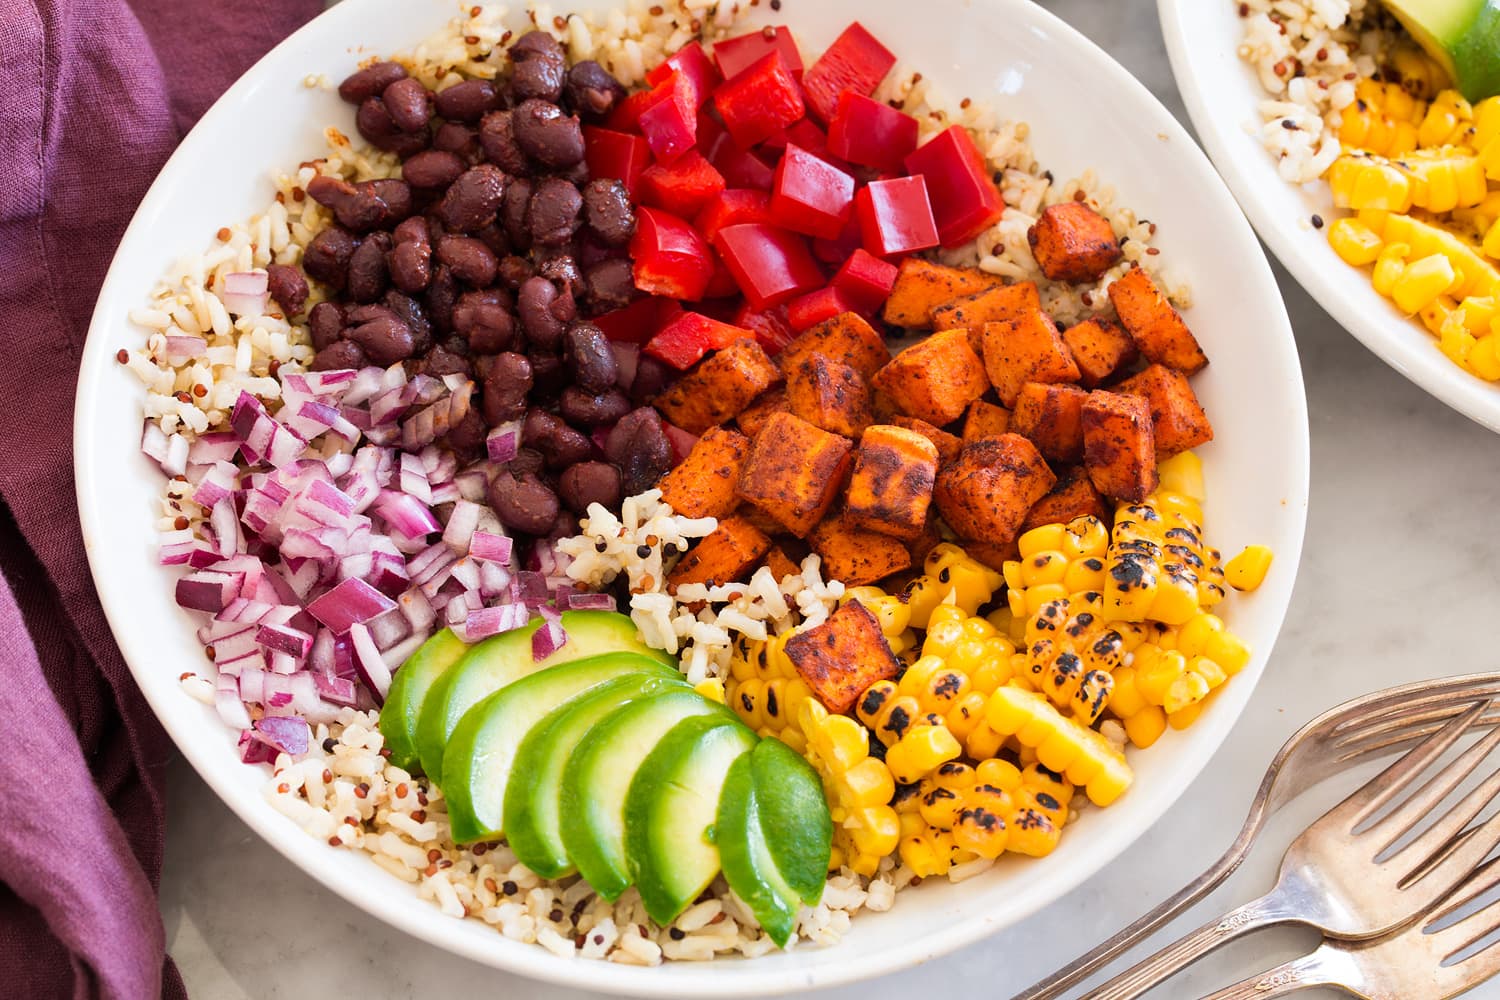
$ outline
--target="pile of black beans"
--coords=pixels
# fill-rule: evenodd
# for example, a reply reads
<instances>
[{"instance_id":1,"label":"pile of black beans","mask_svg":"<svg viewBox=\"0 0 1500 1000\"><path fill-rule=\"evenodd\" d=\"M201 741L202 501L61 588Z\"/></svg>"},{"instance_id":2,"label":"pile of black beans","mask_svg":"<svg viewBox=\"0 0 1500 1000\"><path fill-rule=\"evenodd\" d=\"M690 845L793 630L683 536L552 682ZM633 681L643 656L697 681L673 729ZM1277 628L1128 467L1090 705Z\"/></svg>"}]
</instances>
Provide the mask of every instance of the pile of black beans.
<instances>
[{"instance_id":1,"label":"pile of black beans","mask_svg":"<svg viewBox=\"0 0 1500 1000\"><path fill-rule=\"evenodd\" d=\"M588 318L625 305L636 295L627 248L636 226L633 205L622 182L589 179L581 123L606 117L626 93L622 85L595 61L567 65L561 45L541 30L519 37L508 51L511 71L503 84L472 78L432 93L396 62L376 62L342 81L338 93L357 107L356 128L368 143L402 158L402 178L351 182L319 175L305 194L330 209L336 221L306 246L301 269L329 293L306 317L317 353L311 367L321 370L404 363L413 374L463 374L476 382L480 404L446 434L446 442L464 459L482 458L488 430L509 421L522 421L521 452L491 476L488 500L505 526L536 537L569 534L590 502L618 510L621 498L650 488L671 465L671 450L659 417L645 402L664 387L669 371L645 356L626 386L608 340ZM290 315L298 315L308 295L307 282L297 268L271 267L270 293Z\"/></svg>"}]
</instances>

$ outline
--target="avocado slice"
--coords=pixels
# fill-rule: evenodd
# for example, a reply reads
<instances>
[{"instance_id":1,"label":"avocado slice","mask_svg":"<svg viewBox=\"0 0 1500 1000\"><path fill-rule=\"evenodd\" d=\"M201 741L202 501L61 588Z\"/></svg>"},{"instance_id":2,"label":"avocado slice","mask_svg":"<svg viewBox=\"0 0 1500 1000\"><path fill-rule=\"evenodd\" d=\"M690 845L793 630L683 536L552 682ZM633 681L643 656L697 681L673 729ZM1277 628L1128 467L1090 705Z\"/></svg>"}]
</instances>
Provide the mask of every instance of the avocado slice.
<instances>
[{"instance_id":1,"label":"avocado slice","mask_svg":"<svg viewBox=\"0 0 1500 1000\"><path fill-rule=\"evenodd\" d=\"M689 690L667 692L630 704L596 726L566 760L561 791L561 814L567 818L561 832L567 856L602 899L613 902L632 884L625 848L625 812L627 796L637 771L666 734L685 719L709 716L726 722L734 717L725 707Z\"/></svg>"},{"instance_id":2,"label":"avocado slice","mask_svg":"<svg viewBox=\"0 0 1500 1000\"><path fill-rule=\"evenodd\" d=\"M463 844L502 836L503 805L517 750L531 729L553 709L578 694L623 675L645 673L668 679L681 675L658 660L630 652L616 652L560 664L531 674L490 694L471 708L454 729L444 754L442 791L447 799L452 833L456 841Z\"/></svg>"},{"instance_id":3,"label":"avocado slice","mask_svg":"<svg viewBox=\"0 0 1500 1000\"><path fill-rule=\"evenodd\" d=\"M443 787L443 757L449 737L466 711L482 699L515 680L553 665L612 652L633 652L671 666L676 662L667 654L649 648L640 639L634 624L627 615L604 611L571 611L562 613L561 620L568 641L544 661L532 660L532 636L543 620L535 617L524 627L497 635L477 644L440 676L428 691L418 718L416 742L423 769L434 782Z\"/></svg>"},{"instance_id":4,"label":"avocado slice","mask_svg":"<svg viewBox=\"0 0 1500 1000\"><path fill-rule=\"evenodd\" d=\"M561 787L566 764L574 749L590 738L591 729L630 703L667 691L691 689L684 679L641 673L615 678L565 701L534 726L517 749L512 773L525 778L507 783L503 809L504 827L509 844L521 862L543 878L556 878L573 872L562 836Z\"/></svg>"},{"instance_id":5,"label":"avocado slice","mask_svg":"<svg viewBox=\"0 0 1500 1000\"><path fill-rule=\"evenodd\" d=\"M667 733L647 757L631 783L626 802L626 858L648 916L663 926L671 923L711 882L721 869L714 824L727 773L737 758L750 751L759 738L740 722L716 715L684 720Z\"/></svg>"},{"instance_id":6,"label":"avocado slice","mask_svg":"<svg viewBox=\"0 0 1500 1000\"><path fill-rule=\"evenodd\" d=\"M757 792L752 775L754 750L737 758L728 772L719 805L715 827L722 868L730 887L749 908L768 935L780 947L785 948L795 929L800 897L797 891L787 884L771 858L757 801Z\"/></svg>"},{"instance_id":7,"label":"avocado slice","mask_svg":"<svg viewBox=\"0 0 1500 1000\"><path fill-rule=\"evenodd\" d=\"M762 740L750 757L759 817L771 858L780 874L805 905L812 906L819 902L826 884L830 860L833 826L820 777L810 763L793 749L777 740Z\"/></svg>"},{"instance_id":8,"label":"avocado slice","mask_svg":"<svg viewBox=\"0 0 1500 1000\"><path fill-rule=\"evenodd\" d=\"M390 763L411 772L419 767L419 756L416 741L417 722L425 696L439 676L461 657L469 648L450 628L442 628L413 653L396 672L381 712L379 726L384 738L384 745L390 752Z\"/></svg>"},{"instance_id":9,"label":"avocado slice","mask_svg":"<svg viewBox=\"0 0 1500 1000\"><path fill-rule=\"evenodd\" d=\"M1384 0L1386 6L1420 45L1445 68L1456 86L1469 101L1475 102L1500 93L1500 0Z\"/></svg>"}]
</instances>

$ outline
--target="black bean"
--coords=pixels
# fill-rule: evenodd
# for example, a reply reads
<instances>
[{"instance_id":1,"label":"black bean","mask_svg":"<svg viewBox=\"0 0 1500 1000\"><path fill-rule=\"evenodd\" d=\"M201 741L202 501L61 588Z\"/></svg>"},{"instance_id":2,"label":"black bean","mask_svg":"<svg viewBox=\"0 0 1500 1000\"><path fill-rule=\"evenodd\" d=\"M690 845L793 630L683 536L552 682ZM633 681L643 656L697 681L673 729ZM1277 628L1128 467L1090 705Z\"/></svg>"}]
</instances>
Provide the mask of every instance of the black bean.
<instances>
[{"instance_id":1,"label":"black bean","mask_svg":"<svg viewBox=\"0 0 1500 1000\"><path fill-rule=\"evenodd\" d=\"M653 408L644 406L625 414L607 436L604 449L610 460L620 467L622 474L622 489L626 495L633 495L649 488L671 468L672 453L658 414Z\"/></svg>"},{"instance_id":2,"label":"black bean","mask_svg":"<svg viewBox=\"0 0 1500 1000\"><path fill-rule=\"evenodd\" d=\"M614 388L595 394L574 384L563 389L560 399L560 414L570 423L581 426L593 427L614 423L631 410L630 400L621 392Z\"/></svg>"},{"instance_id":3,"label":"black bean","mask_svg":"<svg viewBox=\"0 0 1500 1000\"><path fill-rule=\"evenodd\" d=\"M566 115L558 105L544 100L528 99L519 104L512 114L511 127L517 144L530 159L546 168L557 169L569 167L581 161L584 155L584 144L578 117Z\"/></svg>"},{"instance_id":4,"label":"black bean","mask_svg":"<svg viewBox=\"0 0 1500 1000\"><path fill-rule=\"evenodd\" d=\"M602 331L592 323L580 322L569 327L565 337L565 358L572 368L578 387L596 394L614 388L619 376L617 360L609 342Z\"/></svg>"},{"instance_id":5,"label":"black bean","mask_svg":"<svg viewBox=\"0 0 1500 1000\"><path fill-rule=\"evenodd\" d=\"M366 360L365 353L359 345L352 341L340 340L318 351L311 362L310 369L316 371L333 370L364 367Z\"/></svg>"},{"instance_id":6,"label":"black bean","mask_svg":"<svg viewBox=\"0 0 1500 1000\"><path fill-rule=\"evenodd\" d=\"M492 223L477 231L474 235L483 242L498 259L509 255L512 250L509 240L504 230L496 223Z\"/></svg>"},{"instance_id":7,"label":"black bean","mask_svg":"<svg viewBox=\"0 0 1500 1000\"><path fill-rule=\"evenodd\" d=\"M523 283L535 273L532 264L526 257L511 255L502 259L498 269L498 277L507 287L517 291Z\"/></svg>"},{"instance_id":8,"label":"black bean","mask_svg":"<svg viewBox=\"0 0 1500 1000\"><path fill-rule=\"evenodd\" d=\"M377 148L404 157L409 156L427 147L430 137L426 131L416 132L405 132L397 125L380 97L370 97L360 104L356 117L356 127L361 136Z\"/></svg>"},{"instance_id":9,"label":"black bean","mask_svg":"<svg viewBox=\"0 0 1500 1000\"><path fill-rule=\"evenodd\" d=\"M438 260L447 265L457 279L479 287L486 286L494 281L498 263L494 254L481 240L471 237L445 235L436 243L435 252Z\"/></svg>"},{"instance_id":10,"label":"black bean","mask_svg":"<svg viewBox=\"0 0 1500 1000\"><path fill-rule=\"evenodd\" d=\"M349 295L356 303L373 303L384 294L388 281L388 271L385 251L374 236L379 235L389 238L388 234L373 234L364 241L351 257L348 270L347 289Z\"/></svg>"},{"instance_id":11,"label":"black bean","mask_svg":"<svg viewBox=\"0 0 1500 1000\"><path fill-rule=\"evenodd\" d=\"M379 62L356 72L345 79L338 87L339 97L352 104L359 104L369 98L380 94L392 83L408 76L405 68L395 62Z\"/></svg>"},{"instance_id":12,"label":"black bean","mask_svg":"<svg viewBox=\"0 0 1500 1000\"><path fill-rule=\"evenodd\" d=\"M535 186L529 178L518 177L512 179L506 190L498 216L499 221L513 246L519 253L528 250L532 245L531 232L527 225L527 214Z\"/></svg>"},{"instance_id":13,"label":"black bean","mask_svg":"<svg viewBox=\"0 0 1500 1000\"><path fill-rule=\"evenodd\" d=\"M459 291L456 280L447 267L441 265L433 269L431 278L424 297L428 317L435 329L443 333L448 333L453 329L452 320L454 307L459 295Z\"/></svg>"},{"instance_id":14,"label":"black bean","mask_svg":"<svg viewBox=\"0 0 1500 1000\"><path fill-rule=\"evenodd\" d=\"M396 226L392 233L393 238L397 244L410 242L419 243L430 243L429 221L426 217L418 216L413 216L404 220Z\"/></svg>"},{"instance_id":15,"label":"black bean","mask_svg":"<svg viewBox=\"0 0 1500 1000\"><path fill-rule=\"evenodd\" d=\"M607 116L626 95L625 87L594 60L585 60L577 63L569 70L565 86L565 93L572 110L585 118L598 119Z\"/></svg>"},{"instance_id":16,"label":"black bean","mask_svg":"<svg viewBox=\"0 0 1500 1000\"><path fill-rule=\"evenodd\" d=\"M386 292L383 302L413 333L414 355L420 356L424 354L432 347L433 335L431 324L422 307L416 300L394 289Z\"/></svg>"},{"instance_id":17,"label":"black bean","mask_svg":"<svg viewBox=\"0 0 1500 1000\"><path fill-rule=\"evenodd\" d=\"M461 458L479 454L484 446L487 433L487 428L478 410L470 409L458 424L450 428L446 439L449 445ZM433 356L429 355L429 366ZM430 369L428 374L436 374Z\"/></svg>"},{"instance_id":18,"label":"black bean","mask_svg":"<svg viewBox=\"0 0 1500 1000\"><path fill-rule=\"evenodd\" d=\"M515 63L507 85L514 101L521 101L534 98L556 103L562 98L566 76L566 65L562 55L538 54Z\"/></svg>"},{"instance_id":19,"label":"black bean","mask_svg":"<svg viewBox=\"0 0 1500 1000\"><path fill-rule=\"evenodd\" d=\"M532 472L515 476L510 469L502 469L488 486L488 499L496 515L503 525L514 530L539 535L549 530L559 512L559 502L556 494Z\"/></svg>"},{"instance_id":20,"label":"black bean","mask_svg":"<svg viewBox=\"0 0 1500 1000\"><path fill-rule=\"evenodd\" d=\"M513 475L532 474L541 475L545 464L543 456L537 450L522 447L511 461L505 466Z\"/></svg>"},{"instance_id":21,"label":"black bean","mask_svg":"<svg viewBox=\"0 0 1500 1000\"><path fill-rule=\"evenodd\" d=\"M592 451L592 442L588 437L566 424L561 418L544 410L534 408L528 411L522 430L522 440L525 445L538 451L545 457L548 466L556 471L587 459Z\"/></svg>"},{"instance_id":22,"label":"black bean","mask_svg":"<svg viewBox=\"0 0 1500 1000\"><path fill-rule=\"evenodd\" d=\"M507 53L514 62L519 63L538 56L556 58L560 59L564 57L564 51L560 43L547 32L537 29L533 29L519 36L512 44Z\"/></svg>"},{"instance_id":23,"label":"black bean","mask_svg":"<svg viewBox=\"0 0 1500 1000\"><path fill-rule=\"evenodd\" d=\"M525 356L511 351L496 355L484 374L483 389L483 404L485 419L490 426L520 417L525 411L527 395L532 387L532 365Z\"/></svg>"},{"instance_id":24,"label":"black bean","mask_svg":"<svg viewBox=\"0 0 1500 1000\"><path fill-rule=\"evenodd\" d=\"M308 317L308 324L313 345L316 350L320 351L339 340L341 332L345 325L344 312L340 305L331 301L317 303L310 311Z\"/></svg>"},{"instance_id":25,"label":"black bean","mask_svg":"<svg viewBox=\"0 0 1500 1000\"><path fill-rule=\"evenodd\" d=\"M389 84L381 95L388 113L397 127L406 132L413 133L425 130L432 116L432 96L418 80L407 77Z\"/></svg>"},{"instance_id":26,"label":"black bean","mask_svg":"<svg viewBox=\"0 0 1500 1000\"><path fill-rule=\"evenodd\" d=\"M535 348L555 353L560 347L567 324L575 317L576 311L571 295L561 294L552 282L539 276L528 279L522 285L517 296L517 311L528 343Z\"/></svg>"},{"instance_id":27,"label":"black bean","mask_svg":"<svg viewBox=\"0 0 1500 1000\"><path fill-rule=\"evenodd\" d=\"M597 313L625 307L634 299L636 291L634 283L631 260L623 258L612 258L595 265L585 272L583 285L585 297Z\"/></svg>"},{"instance_id":28,"label":"black bean","mask_svg":"<svg viewBox=\"0 0 1500 1000\"><path fill-rule=\"evenodd\" d=\"M482 155L478 140L477 130L456 122L444 122L435 131L432 142L432 148L458 155L468 164L477 163Z\"/></svg>"},{"instance_id":29,"label":"black bean","mask_svg":"<svg viewBox=\"0 0 1500 1000\"><path fill-rule=\"evenodd\" d=\"M449 351L445 346L440 344L432 348L422 360L420 370L425 373L434 377L450 374L460 374L473 377L473 364L466 356Z\"/></svg>"},{"instance_id":30,"label":"black bean","mask_svg":"<svg viewBox=\"0 0 1500 1000\"><path fill-rule=\"evenodd\" d=\"M398 243L388 257L388 270L392 283L403 292L414 294L426 290L431 278L431 244L424 239L420 242L412 241Z\"/></svg>"},{"instance_id":31,"label":"black bean","mask_svg":"<svg viewBox=\"0 0 1500 1000\"><path fill-rule=\"evenodd\" d=\"M526 216L526 225L535 243L554 246L568 243L579 227L579 213L582 207L582 196L573 184L560 178L550 177L542 179L536 184L529 200Z\"/></svg>"},{"instance_id":32,"label":"black bean","mask_svg":"<svg viewBox=\"0 0 1500 1000\"><path fill-rule=\"evenodd\" d=\"M485 115L480 124L477 140L485 158L512 176L522 176L530 173L530 164L514 136L512 112L505 110L498 110Z\"/></svg>"},{"instance_id":33,"label":"black bean","mask_svg":"<svg viewBox=\"0 0 1500 1000\"><path fill-rule=\"evenodd\" d=\"M634 378L630 390L631 399L639 406L644 406L666 389L675 379L676 372L662 361L643 353L639 357Z\"/></svg>"},{"instance_id":34,"label":"black bean","mask_svg":"<svg viewBox=\"0 0 1500 1000\"><path fill-rule=\"evenodd\" d=\"M405 219L411 214L413 207L411 188L405 180L392 178L356 182L353 186L361 196L375 195L386 207L387 213L378 224L381 228L388 228Z\"/></svg>"},{"instance_id":35,"label":"black bean","mask_svg":"<svg viewBox=\"0 0 1500 1000\"><path fill-rule=\"evenodd\" d=\"M582 517L586 514L590 504L597 503L608 509L616 509L621 501L622 474L618 468L606 462L590 461L573 465L562 472L559 483L559 492L563 501L571 511Z\"/></svg>"},{"instance_id":36,"label":"black bean","mask_svg":"<svg viewBox=\"0 0 1500 1000\"><path fill-rule=\"evenodd\" d=\"M492 354L508 350L515 346L515 321L509 305L509 298L499 289L466 292L460 296L453 310L453 326L475 352L483 354Z\"/></svg>"},{"instance_id":37,"label":"black bean","mask_svg":"<svg viewBox=\"0 0 1500 1000\"><path fill-rule=\"evenodd\" d=\"M300 314L309 294L309 288L305 277L296 267L279 264L272 264L267 267L269 294L281 308L285 316L289 318Z\"/></svg>"},{"instance_id":38,"label":"black bean","mask_svg":"<svg viewBox=\"0 0 1500 1000\"><path fill-rule=\"evenodd\" d=\"M436 110L439 115L451 121L475 123L488 111L499 105L499 93L494 84L486 80L467 80L437 92L435 98Z\"/></svg>"},{"instance_id":39,"label":"black bean","mask_svg":"<svg viewBox=\"0 0 1500 1000\"><path fill-rule=\"evenodd\" d=\"M368 190L361 191L351 184L339 178L320 174L308 183L306 190L309 197L332 210L340 225L355 232L365 232L377 227L385 218L388 213L388 208L376 193Z\"/></svg>"},{"instance_id":40,"label":"black bean","mask_svg":"<svg viewBox=\"0 0 1500 1000\"><path fill-rule=\"evenodd\" d=\"M611 179L595 179L585 186L582 193L585 221L591 233L605 246L620 247L627 245L634 233L636 221L628 191L622 181Z\"/></svg>"},{"instance_id":41,"label":"black bean","mask_svg":"<svg viewBox=\"0 0 1500 1000\"><path fill-rule=\"evenodd\" d=\"M440 219L449 229L459 232L473 232L492 222L503 197L506 181L505 173L493 165L482 164L471 168L455 180L444 195L439 208Z\"/></svg>"},{"instance_id":42,"label":"black bean","mask_svg":"<svg viewBox=\"0 0 1500 1000\"><path fill-rule=\"evenodd\" d=\"M582 277L575 259L572 255L565 252L554 252L536 263L536 273L557 285L566 296L574 296L581 286ZM570 311L566 318L572 319Z\"/></svg>"},{"instance_id":43,"label":"black bean","mask_svg":"<svg viewBox=\"0 0 1500 1000\"><path fill-rule=\"evenodd\" d=\"M372 316L349 330L348 339L358 344L373 363L381 365L389 365L410 357L416 347L412 330L389 310L382 307L372 307L381 309L381 313ZM351 323L355 318L351 312Z\"/></svg>"},{"instance_id":44,"label":"black bean","mask_svg":"<svg viewBox=\"0 0 1500 1000\"><path fill-rule=\"evenodd\" d=\"M303 268L309 276L337 290L342 290L346 284L349 262L358 244L353 234L338 226L330 226L312 238L305 249L303 256Z\"/></svg>"},{"instance_id":45,"label":"black bean","mask_svg":"<svg viewBox=\"0 0 1500 1000\"><path fill-rule=\"evenodd\" d=\"M550 402L556 400L561 392L571 383L571 376L561 356L554 353L534 352L529 355L534 377L533 400Z\"/></svg>"},{"instance_id":46,"label":"black bean","mask_svg":"<svg viewBox=\"0 0 1500 1000\"><path fill-rule=\"evenodd\" d=\"M429 190L442 190L454 182L466 169L465 160L455 152L432 149L420 152L406 160L402 167L403 178L413 187Z\"/></svg>"}]
</instances>

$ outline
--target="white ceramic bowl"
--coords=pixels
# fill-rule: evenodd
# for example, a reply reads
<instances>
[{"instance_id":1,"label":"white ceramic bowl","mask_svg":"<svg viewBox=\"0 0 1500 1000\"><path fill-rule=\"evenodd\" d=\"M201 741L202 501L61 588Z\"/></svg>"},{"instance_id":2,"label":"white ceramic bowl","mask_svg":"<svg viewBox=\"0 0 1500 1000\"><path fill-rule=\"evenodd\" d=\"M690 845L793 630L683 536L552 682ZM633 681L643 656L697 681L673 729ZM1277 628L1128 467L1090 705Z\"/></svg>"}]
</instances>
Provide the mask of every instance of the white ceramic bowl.
<instances>
[{"instance_id":1,"label":"white ceramic bowl","mask_svg":"<svg viewBox=\"0 0 1500 1000\"><path fill-rule=\"evenodd\" d=\"M1274 160L1252 131L1261 124L1256 104L1267 97L1250 66L1236 55L1243 27L1233 0L1158 0L1158 10L1171 66L1200 141L1262 239L1291 274L1334 319L1392 367L1433 396L1491 430L1500 431L1500 385L1485 382L1449 361L1419 321L1405 316L1371 287L1368 269L1354 268L1341 261L1328 245L1325 232L1309 225L1315 212L1330 221L1344 213L1334 208L1328 185L1322 181L1298 188L1279 178Z\"/></svg>"},{"instance_id":2,"label":"white ceramic bowl","mask_svg":"<svg viewBox=\"0 0 1500 1000\"><path fill-rule=\"evenodd\" d=\"M1174 272L1192 283L1196 304L1187 316L1214 362L1195 382L1216 427L1217 441L1202 450L1210 486L1210 535L1228 554L1253 541L1271 545L1278 557L1262 589L1230 600L1230 624L1254 646L1257 655L1190 731L1169 734L1150 752L1135 755L1137 785L1111 809L1087 811L1049 858L1011 861L963 884L932 883L901 895L891 912L861 914L842 944L759 958L645 968L558 959L539 947L509 942L486 924L447 918L365 857L310 838L261 798L266 771L237 762L231 735L212 712L180 691L177 676L205 666L188 617L172 603L172 573L156 566L152 505L160 475L139 453L141 385L113 357L142 337L125 319L173 259L207 245L218 226L261 210L273 192L267 172L321 152L323 124L337 121L352 134L352 115L333 93L301 86L310 71L341 79L365 53L406 49L443 24L454 8L444 0L346 0L283 43L231 88L183 143L149 192L122 242L100 296L83 363L76 415L76 469L84 534L96 583L115 635L146 697L184 755L236 814L291 861L357 906L431 944L513 972L579 987L627 994L757 996L854 981L929 960L1020 920L1089 878L1163 815L1213 755L1251 695L1287 609L1300 554L1308 489L1308 430L1303 385L1288 320L1266 260L1234 202L1191 139L1141 85L1080 35L1024 0L929 0L918 16L900 0L790 5L798 34L810 52L824 47L854 14L950 92L996 103L1003 115L1031 120L1035 148L1059 178L1096 166L1124 200L1158 223L1160 246Z\"/></svg>"}]
</instances>

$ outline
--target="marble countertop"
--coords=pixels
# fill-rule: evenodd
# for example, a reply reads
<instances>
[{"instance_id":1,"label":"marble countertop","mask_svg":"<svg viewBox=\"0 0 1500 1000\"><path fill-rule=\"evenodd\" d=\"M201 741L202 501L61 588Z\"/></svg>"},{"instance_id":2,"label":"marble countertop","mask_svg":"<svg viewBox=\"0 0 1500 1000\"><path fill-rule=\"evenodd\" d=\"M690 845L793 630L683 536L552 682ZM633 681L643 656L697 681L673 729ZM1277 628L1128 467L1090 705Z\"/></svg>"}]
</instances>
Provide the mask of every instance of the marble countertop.
<instances>
[{"instance_id":1,"label":"marble countertop","mask_svg":"<svg viewBox=\"0 0 1500 1000\"><path fill-rule=\"evenodd\" d=\"M1489 505L1500 492L1500 464L1482 458L1496 453L1496 437L1426 395L1367 351L1277 267L1301 354L1309 401L1313 450L1312 498L1306 548L1290 616L1266 674L1238 727L1173 811L1096 878L1020 925L928 967L820 995L831 1000L893 1000L913 994L1011 996L1117 930L1208 865L1231 841L1267 762L1288 735L1320 711L1357 694L1413 679L1494 668L1476 625L1493 612L1487 602L1500 586L1500 540ZM192 996L201 1000L264 1000L321 995L379 998L511 995L550 1000L585 996L576 991L520 980L417 943L352 906L308 878L250 832L180 758L170 766L168 839L160 902L170 947ZM1150 0L1041 0L1101 44L1186 123ZM1200 963L1156 995L1196 997L1311 949L1316 935L1290 931L1258 934ZM1269 888L1281 852L1303 823L1335 800L1299 804L1271 826L1255 855L1229 883L1172 926L1178 934Z\"/></svg>"}]
</instances>

